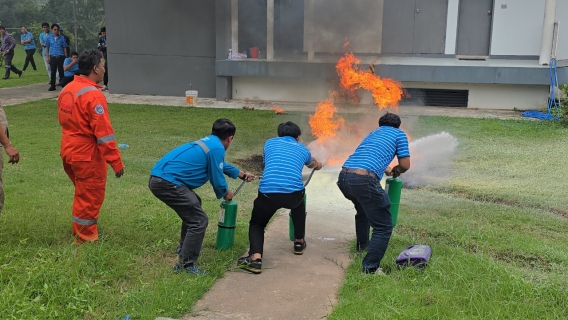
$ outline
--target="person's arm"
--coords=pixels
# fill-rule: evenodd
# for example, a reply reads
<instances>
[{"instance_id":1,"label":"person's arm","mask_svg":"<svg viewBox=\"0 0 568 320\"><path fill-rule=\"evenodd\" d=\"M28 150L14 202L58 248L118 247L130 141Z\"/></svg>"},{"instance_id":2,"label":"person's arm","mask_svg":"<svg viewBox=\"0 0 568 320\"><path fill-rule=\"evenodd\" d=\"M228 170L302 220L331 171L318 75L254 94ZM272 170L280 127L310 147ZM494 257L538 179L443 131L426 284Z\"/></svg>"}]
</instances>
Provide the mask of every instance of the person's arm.
<instances>
[{"instance_id":1,"label":"person's arm","mask_svg":"<svg viewBox=\"0 0 568 320\"><path fill-rule=\"evenodd\" d=\"M78 59L76 60L74 60L70 58L66 58L66 60L68 59L72 60L70 61L66 64L64 66L64 71L68 71L71 68L77 63Z\"/></svg>"},{"instance_id":2,"label":"person's arm","mask_svg":"<svg viewBox=\"0 0 568 320\"><path fill-rule=\"evenodd\" d=\"M225 151L220 148L210 150L207 154L208 160L208 176L211 184L218 199L224 198L229 201L232 197L232 192L230 191L224 175L224 163Z\"/></svg>"},{"instance_id":3,"label":"person's arm","mask_svg":"<svg viewBox=\"0 0 568 320\"><path fill-rule=\"evenodd\" d=\"M7 44L7 50L6 48L5 52L8 53L12 52L16 45L16 43L13 37L9 36L7 36L6 38L5 36L5 41Z\"/></svg>"},{"instance_id":4,"label":"person's arm","mask_svg":"<svg viewBox=\"0 0 568 320\"><path fill-rule=\"evenodd\" d=\"M398 164L391 168L384 169L387 176L392 176L396 177L410 169L411 164L410 159L410 154L408 146L408 139L406 135L403 131L397 138L396 145L397 149L396 154L398 160Z\"/></svg>"},{"instance_id":5,"label":"person's arm","mask_svg":"<svg viewBox=\"0 0 568 320\"><path fill-rule=\"evenodd\" d=\"M69 49L67 45L68 44L65 44L64 49L64 53L67 58L69 56L68 51L69 53Z\"/></svg>"},{"instance_id":6,"label":"person's arm","mask_svg":"<svg viewBox=\"0 0 568 320\"><path fill-rule=\"evenodd\" d=\"M49 47L50 45L49 38L47 38L45 42L45 54L46 62L49 63L50 63Z\"/></svg>"},{"instance_id":7,"label":"person's arm","mask_svg":"<svg viewBox=\"0 0 568 320\"><path fill-rule=\"evenodd\" d=\"M14 164L19 162L19 153L17 149L12 145L9 139L6 134L4 129L0 123L0 143L4 148L6 153L9 157L9 163L10 163Z\"/></svg>"},{"instance_id":8,"label":"person's arm","mask_svg":"<svg viewBox=\"0 0 568 320\"><path fill-rule=\"evenodd\" d=\"M224 162L223 169L223 173L228 176L234 179L239 178L248 182L249 182L255 179L255 176L252 174L239 169L231 164L227 162Z\"/></svg>"},{"instance_id":9,"label":"person's arm","mask_svg":"<svg viewBox=\"0 0 568 320\"><path fill-rule=\"evenodd\" d=\"M85 111L89 113L89 122L93 133L97 140L97 146L101 154L105 160L113 169L117 178L120 178L124 172L124 167L119 150L117 148L114 130L111 124L105 97L99 90L87 92L86 95L95 95L90 101L85 98L85 101L89 101Z\"/></svg>"}]
</instances>

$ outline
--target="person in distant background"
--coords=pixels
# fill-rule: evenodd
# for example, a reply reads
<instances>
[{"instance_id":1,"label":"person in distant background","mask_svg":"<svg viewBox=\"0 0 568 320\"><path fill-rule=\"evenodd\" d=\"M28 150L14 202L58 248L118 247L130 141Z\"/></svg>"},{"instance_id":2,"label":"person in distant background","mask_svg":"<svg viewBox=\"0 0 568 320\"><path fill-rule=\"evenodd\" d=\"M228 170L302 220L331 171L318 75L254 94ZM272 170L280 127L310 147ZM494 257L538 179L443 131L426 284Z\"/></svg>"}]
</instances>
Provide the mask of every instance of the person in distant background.
<instances>
[{"instance_id":1,"label":"person in distant background","mask_svg":"<svg viewBox=\"0 0 568 320\"><path fill-rule=\"evenodd\" d=\"M102 27L100 30L99 37L98 49L102 53L105 60L105 72L103 82L104 85L102 89L103 91L108 90L108 73L107 54L107 50L106 31L106 27Z\"/></svg>"},{"instance_id":2,"label":"person in distant background","mask_svg":"<svg viewBox=\"0 0 568 320\"><path fill-rule=\"evenodd\" d=\"M16 43L13 37L7 32L3 26L0 26L0 30L1 42L0 50L4 56L5 72L5 76L1 79L9 79L10 71L12 71L20 77L22 76L22 71L18 70L12 63L12 60L14 56L14 50L16 46Z\"/></svg>"},{"instance_id":3,"label":"person in distant background","mask_svg":"<svg viewBox=\"0 0 568 320\"><path fill-rule=\"evenodd\" d=\"M22 72L23 71L26 71L28 65L30 62L34 71L36 71L37 70L36 65L34 59L34 55L36 51L36 47L33 35L29 32L28 32L26 27L22 25L21 32L22 32L21 39L21 44L25 46L24 47L26 53L26 57Z\"/></svg>"},{"instance_id":4,"label":"person in distant background","mask_svg":"<svg viewBox=\"0 0 568 320\"><path fill-rule=\"evenodd\" d=\"M48 36L45 43L46 47L46 61L50 64L51 68L51 72L50 87L47 91L52 91L56 90L56 74L58 71L59 77L59 83L61 82L63 74L63 64L68 51L68 47L65 41L65 38L59 34L59 24L52 24L52 31L53 33Z\"/></svg>"},{"instance_id":5,"label":"person in distant background","mask_svg":"<svg viewBox=\"0 0 568 320\"><path fill-rule=\"evenodd\" d=\"M51 77L51 68L50 64L47 60L46 51L46 43L47 37L51 34L49 25L47 22L43 22L45 23L42 23L42 28L43 32L40 33L39 38L40 44L42 48L42 55L44 63L45 64L47 73L49 78ZM55 76L59 77L58 71Z\"/></svg>"},{"instance_id":6,"label":"person in distant background","mask_svg":"<svg viewBox=\"0 0 568 320\"><path fill-rule=\"evenodd\" d=\"M70 82L73 81L74 77L78 70L78 63L77 65L79 53L75 52L72 52L70 57L66 58L64 62L64 77L62 81L61 82L61 86L64 87Z\"/></svg>"},{"instance_id":7,"label":"person in distant background","mask_svg":"<svg viewBox=\"0 0 568 320\"><path fill-rule=\"evenodd\" d=\"M61 36L63 36L67 45L68 48L70 48L70 38L66 35L64 33L64 29L60 29L59 31ZM71 56L67 53L71 52L68 50L66 53L66 57L70 57Z\"/></svg>"}]
</instances>

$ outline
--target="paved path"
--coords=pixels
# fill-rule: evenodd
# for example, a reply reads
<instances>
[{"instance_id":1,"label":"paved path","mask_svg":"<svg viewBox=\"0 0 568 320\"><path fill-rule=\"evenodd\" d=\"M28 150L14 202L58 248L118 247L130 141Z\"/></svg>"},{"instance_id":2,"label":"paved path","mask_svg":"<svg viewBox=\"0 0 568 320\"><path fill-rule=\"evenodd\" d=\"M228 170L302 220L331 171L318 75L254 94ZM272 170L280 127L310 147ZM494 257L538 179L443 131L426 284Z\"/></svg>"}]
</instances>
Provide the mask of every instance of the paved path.
<instances>
[{"instance_id":1,"label":"paved path","mask_svg":"<svg viewBox=\"0 0 568 320\"><path fill-rule=\"evenodd\" d=\"M316 172L307 189L307 248L303 256L293 255L292 243L288 238L288 219L287 212L280 212L266 230L265 237L265 254L263 258L263 273L257 276L240 271L228 271L223 278L218 280L213 287L196 305L191 313L181 318L185 320L200 319L324 319L331 311L337 300L336 293L342 282L345 268L351 261L348 250L347 244L354 236L354 210L350 202L343 198L335 183L339 171L339 167L325 167L322 171ZM406 123L421 115L438 115L456 117L497 118L502 119L527 119L521 117L519 112L504 110L483 110L460 108L422 107L412 107L402 106L398 111ZM253 107L257 110L271 110L274 104L287 111L313 111L316 104L238 101L220 102L210 99L199 99L198 107L227 108ZM31 86L0 89L0 102L4 105L13 105L29 101L56 97L59 91L47 92L47 85L29 85ZM110 94L106 92L108 103L143 104L177 106L186 107L185 97L164 97L158 96ZM365 113L376 110L376 106L339 106L339 112Z\"/></svg>"}]
</instances>

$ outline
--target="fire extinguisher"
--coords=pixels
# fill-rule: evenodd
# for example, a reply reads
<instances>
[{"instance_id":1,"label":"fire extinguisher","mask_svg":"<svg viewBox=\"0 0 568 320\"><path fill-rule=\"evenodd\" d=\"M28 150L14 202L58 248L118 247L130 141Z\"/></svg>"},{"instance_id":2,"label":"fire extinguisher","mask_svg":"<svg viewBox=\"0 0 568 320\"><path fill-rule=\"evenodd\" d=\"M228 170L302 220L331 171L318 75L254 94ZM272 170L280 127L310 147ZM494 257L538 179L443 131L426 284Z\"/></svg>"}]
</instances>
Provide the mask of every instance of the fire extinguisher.
<instances>
[{"instance_id":1,"label":"fire extinguisher","mask_svg":"<svg viewBox=\"0 0 568 320\"><path fill-rule=\"evenodd\" d=\"M396 226L401 196L402 186L402 180L397 177L398 176L394 176L386 179L386 191L389 197L391 204L390 211L392 218L393 229Z\"/></svg>"},{"instance_id":2,"label":"fire extinguisher","mask_svg":"<svg viewBox=\"0 0 568 320\"><path fill-rule=\"evenodd\" d=\"M294 241L295 240L294 227L293 221L291 216L291 212L290 210L289 217L289 237L290 241ZM304 186L306 188L311 179L316 169L314 168L310 174ZM303 199L306 208L307 208L306 195L305 193Z\"/></svg>"},{"instance_id":3,"label":"fire extinguisher","mask_svg":"<svg viewBox=\"0 0 568 320\"><path fill-rule=\"evenodd\" d=\"M217 237L216 242L216 249L223 250L229 249L233 246L235 233L237 212L238 206L237 202L232 200L226 200L221 202L220 208L221 208L219 216ZM234 193L233 197L236 196L247 180L243 180L243 182L239 186Z\"/></svg>"}]
</instances>

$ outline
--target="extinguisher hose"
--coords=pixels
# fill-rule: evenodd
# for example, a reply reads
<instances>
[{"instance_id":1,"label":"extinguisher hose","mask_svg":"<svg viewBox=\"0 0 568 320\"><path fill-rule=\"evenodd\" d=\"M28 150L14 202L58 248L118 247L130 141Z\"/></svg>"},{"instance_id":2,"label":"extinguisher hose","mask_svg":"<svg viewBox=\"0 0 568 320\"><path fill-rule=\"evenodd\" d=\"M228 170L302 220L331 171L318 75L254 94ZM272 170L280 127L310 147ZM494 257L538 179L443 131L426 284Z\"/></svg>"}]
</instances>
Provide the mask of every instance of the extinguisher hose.
<instances>
[{"instance_id":1,"label":"extinguisher hose","mask_svg":"<svg viewBox=\"0 0 568 320\"><path fill-rule=\"evenodd\" d=\"M239 186L236 190L233 195L233 197L237 195L240 190L246 182L246 180L243 180Z\"/></svg>"},{"instance_id":2,"label":"extinguisher hose","mask_svg":"<svg viewBox=\"0 0 568 320\"><path fill-rule=\"evenodd\" d=\"M316 169L314 168L310 174L304 186L305 186L306 188L309 183Z\"/></svg>"}]
</instances>

